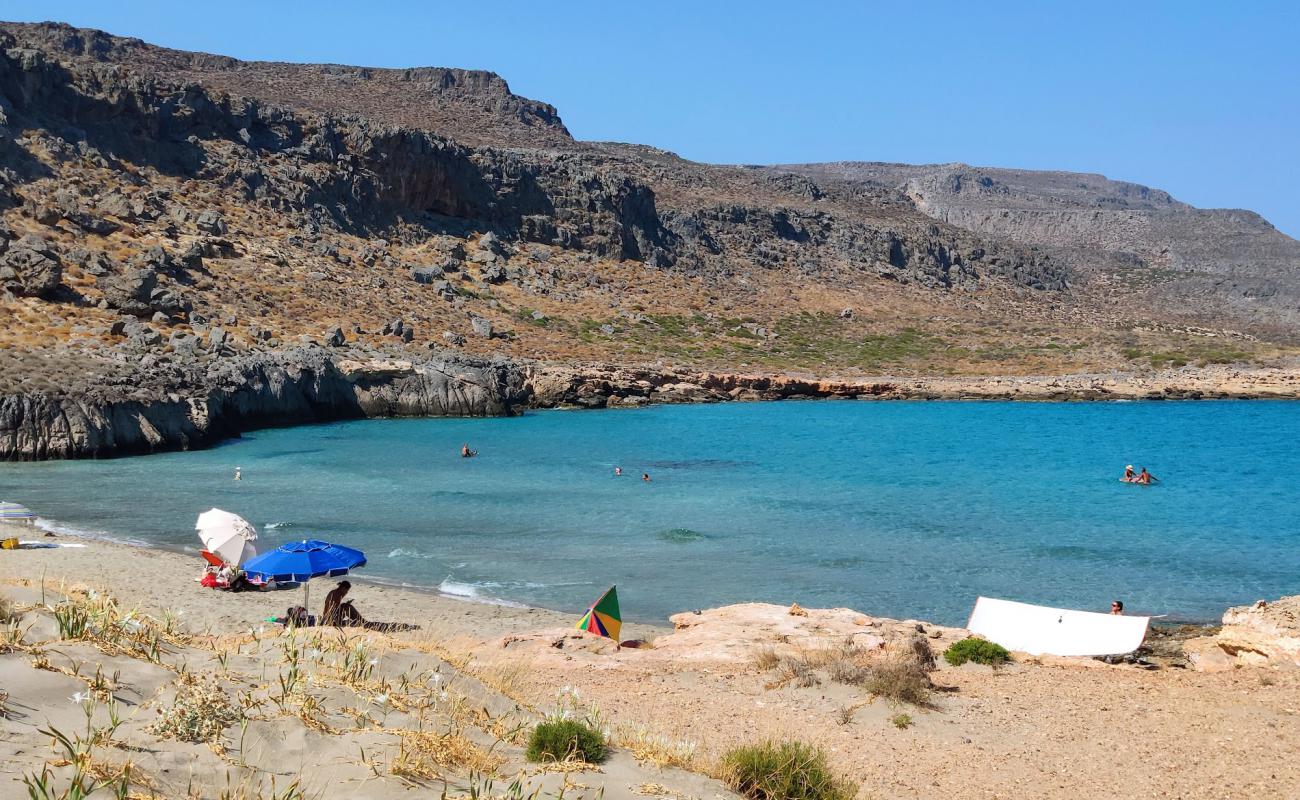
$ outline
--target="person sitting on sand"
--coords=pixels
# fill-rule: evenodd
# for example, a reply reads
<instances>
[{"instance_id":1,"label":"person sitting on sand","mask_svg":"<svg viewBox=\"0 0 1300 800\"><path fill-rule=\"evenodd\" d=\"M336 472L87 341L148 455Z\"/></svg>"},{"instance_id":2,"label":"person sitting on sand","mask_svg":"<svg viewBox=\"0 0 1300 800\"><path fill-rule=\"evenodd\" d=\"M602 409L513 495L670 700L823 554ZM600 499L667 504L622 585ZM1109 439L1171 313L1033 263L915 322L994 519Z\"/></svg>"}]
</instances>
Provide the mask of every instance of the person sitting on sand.
<instances>
[{"instance_id":1,"label":"person sitting on sand","mask_svg":"<svg viewBox=\"0 0 1300 800\"><path fill-rule=\"evenodd\" d=\"M365 621L350 601L343 600L351 588L350 582L345 580L339 582L336 588L327 594L322 614L322 624L338 627L364 625Z\"/></svg>"},{"instance_id":2,"label":"person sitting on sand","mask_svg":"<svg viewBox=\"0 0 1300 800\"><path fill-rule=\"evenodd\" d=\"M1159 480L1149 473L1145 467L1143 467L1135 478L1132 479L1132 482L1144 485L1148 485L1157 480Z\"/></svg>"},{"instance_id":3,"label":"person sitting on sand","mask_svg":"<svg viewBox=\"0 0 1300 800\"><path fill-rule=\"evenodd\" d=\"M1124 474L1122 480L1126 482L1132 482L1136 475L1133 466L1130 464L1126 466Z\"/></svg>"},{"instance_id":4,"label":"person sitting on sand","mask_svg":"<svg viewBox=\"0 0 1300 800\"><path fill-rule=\"evenodd\" d=\"M1110 613L1112 615L1123 615L1124 603L1119 600L1112 601Z\"/></svg>"},{"instance_id":5,"label":"person sitting on sand","mask_svg":"<svg viewBox=\"0 0 1300 800\"><path fill-rule=\"evenodd\" d=\"M464 458L468 458L472 457L477 454L477 451L470 449L467 443L462 445L461 456Z\"/></svg>"}]
</instances>

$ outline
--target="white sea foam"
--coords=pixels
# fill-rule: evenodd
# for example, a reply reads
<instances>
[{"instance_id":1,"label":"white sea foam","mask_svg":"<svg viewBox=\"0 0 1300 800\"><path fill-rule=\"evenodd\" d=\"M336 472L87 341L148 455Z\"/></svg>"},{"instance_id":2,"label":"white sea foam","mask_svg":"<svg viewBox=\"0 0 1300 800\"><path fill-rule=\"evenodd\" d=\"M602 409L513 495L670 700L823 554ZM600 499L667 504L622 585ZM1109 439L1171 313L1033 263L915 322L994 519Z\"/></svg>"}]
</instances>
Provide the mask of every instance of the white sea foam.
<instances>
[{"instance_id":1,"label":"white sea foam","mask_svg":"<svg viewBox=\"0 0 1300 800\"><path fill-rule=\"evenodd\" d=\"M262 527L266 530L271 530L289 527L294 527L296 523L290 522L273 522L271 523L267 523Z\"/></svg>"},{"instance_id":2,"label":"white sea foam","mask_svg":"<svg viewBox=\"0 0 1300 800\"><path fill-rule=\"evenodd\" d=\"M492 582L468 583L454 580L447 578L442 581L438 587L439 592L449 597L482 603L519 608L527 608L527 605L486 595L482 591L481 589L498 587L502 584Z\"/></svg>"},{"instance_id":3,"label":"white sea foam","mask_svg":"<svg viewBox=\"0 0 1300 800\"><path fill-rule=\"evenodd\" d=\"M388 553L388 558L410 558L431 559L437 557L434 555L399 547L394 549Z\"/></svg>"},{"instance_id":4,"label":"white sea foam","mask_svg":"<svg viewBox=\"0 0 1300 800\"><path fill-rule=\"evenodd\" d=\"M94 529L81 528L61 523L55 520L38 517L35 521L36 527L51 533L81 538L101 540L138 547L151 547L150 543L141 540L123 536L105 531Z\"/></svg>"}]
</instances>

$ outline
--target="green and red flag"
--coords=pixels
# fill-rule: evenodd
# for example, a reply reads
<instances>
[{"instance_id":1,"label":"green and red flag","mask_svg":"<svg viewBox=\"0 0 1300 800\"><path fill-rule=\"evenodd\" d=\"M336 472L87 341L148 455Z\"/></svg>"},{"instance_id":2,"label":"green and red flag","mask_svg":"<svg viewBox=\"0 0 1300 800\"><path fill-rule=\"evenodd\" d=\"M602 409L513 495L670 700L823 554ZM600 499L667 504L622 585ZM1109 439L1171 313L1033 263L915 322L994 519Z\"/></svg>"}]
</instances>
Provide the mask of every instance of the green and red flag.
<instances>
[{"instance_id":1,"label":"green and red flag","mask_svg":"<svg viewBox=\"0 0 1300 800\"><path fill-rule=\"evenodd\" d=\"M611 586L588 610L575 627L611 639L617 643L621 626L621 619L617 594L615 586Z\"/></svg>"}]
</instances>

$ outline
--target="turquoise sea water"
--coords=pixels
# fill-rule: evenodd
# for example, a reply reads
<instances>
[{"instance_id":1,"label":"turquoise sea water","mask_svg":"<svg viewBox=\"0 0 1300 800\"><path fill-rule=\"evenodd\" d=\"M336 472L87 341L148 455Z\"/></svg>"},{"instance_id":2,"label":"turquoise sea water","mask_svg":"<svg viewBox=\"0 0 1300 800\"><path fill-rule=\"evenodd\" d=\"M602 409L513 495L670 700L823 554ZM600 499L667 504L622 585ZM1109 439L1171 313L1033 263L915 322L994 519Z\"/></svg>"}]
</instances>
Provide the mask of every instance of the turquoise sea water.
<instances>
[{"instance_id":1,"label":"turquoise sea water","mask_svg":"<svg viewBox=\"0 0 1300 800\"><path fill-rule=\"evenodd\" d=\"M977 594L1104 611L1112 598L1123 598L1131 610L1199 620L1217 619L1225 607L1300 591L1300 402L958 403L828 401L653 407L639 410L542 412L509 419L372 420L256 432L211 450L91 462L0 464L0 498L22 501L59 525L172 547L194 547L193 518L211 505L239 513L262 528L262 547L309 535L361 547L370 557L365 576L462 594L579 612L609 584L618 583L626 618L657 621L676 611L753 600L814 606L849 606L870 613L963 625ZM1118 482L1125 463L1148 467L1163 482L1149 489ZM463 441L480 450L476 459L458 457Z\"/></svg>"}]
</instances>

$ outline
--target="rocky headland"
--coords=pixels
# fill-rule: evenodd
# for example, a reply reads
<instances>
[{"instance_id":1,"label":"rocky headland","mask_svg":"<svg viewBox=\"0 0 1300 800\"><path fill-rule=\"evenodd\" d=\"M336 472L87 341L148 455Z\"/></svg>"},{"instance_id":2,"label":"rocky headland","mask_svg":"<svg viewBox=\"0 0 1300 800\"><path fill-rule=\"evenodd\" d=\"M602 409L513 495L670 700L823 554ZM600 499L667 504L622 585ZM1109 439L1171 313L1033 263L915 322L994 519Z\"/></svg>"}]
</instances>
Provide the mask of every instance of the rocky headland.
<instances>
[{"instance_id":1,"label":"rocky headland","mask_svg":"<svg viewBox=\"0 0 1300 800\"><path fill-rule=\"evenodd\" d=\"M647 146L575 141L553 106L513 94L495 74L438 67L399 70L257 62L172 50L65 24L0 24L0 459L93 457L201 446L255 427L373 416L511 414L535 406L617 407L648 403L807 398L1111 399L1297 396L1300 245L1248 211L1195 209L1158 190L1096 176L941 165L846 163L758 167L698 164Z\"/></svg>"}]
</instances>

